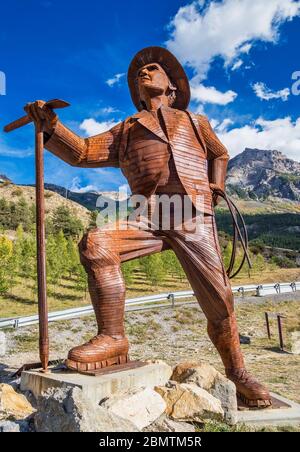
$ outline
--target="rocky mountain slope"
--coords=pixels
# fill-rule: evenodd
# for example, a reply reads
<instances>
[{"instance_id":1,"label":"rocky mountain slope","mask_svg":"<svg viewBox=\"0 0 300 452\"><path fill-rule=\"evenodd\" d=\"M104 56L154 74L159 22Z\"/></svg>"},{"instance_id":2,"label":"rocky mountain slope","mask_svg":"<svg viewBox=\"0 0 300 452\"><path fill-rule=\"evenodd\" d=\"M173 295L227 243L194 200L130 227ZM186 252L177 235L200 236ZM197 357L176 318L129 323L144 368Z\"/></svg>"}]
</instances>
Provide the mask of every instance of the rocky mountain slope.
<instances>
[{"instance_id":1,"label":"rocky mountain slope","mask_svg":"<svg viewBox=\"0 0 300 452\"><path fill-rule=\"evenodd\" d=\"M5 175L1 174L0 175L0 186L4 184L11 183L11 182Z\"/></svg>"},{"instance_id":2,"label":"rocky mountain slope","mask_svg":"<svg viewBox=\"0 0 300 452\"><path fill-rule=\"evenodd\" d=\"M227 182L227 192L235 197L236 201L243 212L258 212L262 210L266 212L299 212L300 206L300 163L288 158L278 151L263 150L246 148L244 152L230 160L229 164ZM96 209L98 197L102 194L102 203L112 199L117 201L117 205L123 202L124 198L118 199L118 192L105 192L101 193L93 192L80 193L71 191L63 187L52 184L45 184L47 208L50 212L53 207L63 202L68 204L75 213L87 224L89 216L88 210L92 211ZM0 197L12 198L17 186L13 185L6 176L0 174ZM22 186L21 189L25 198L33 203L34 197L34 188L29 186Z\"/></svg>"},{"instance_id":3,"label":"rocky mountain slope","mask_svg":"<svg viewBox=\"0 0 300 452\"><path fill-rule=\"evenodd\" d=\"M300 202L300 163L287 158L285 155L278 151L263 150L246 148L245 151L234 158L229 163L229 167L227 181L227 187L231 194L235 194L240 198L244 199L263 200L275 198L293 201Z\"/></svg>"},{"instance_id":4,"label":"rocky mountain slope","mask_svg":"<svg viewBox=\"0 0 300 452\"><path fill-rule=\"evenodd\" d=\"M73 201L65 198L59 194L49 190L45 190L45 196L46 214L51 216L52 212L58 207L62 205L66 205L74 215L80 219L86 228L90 224L91 216L90 212L88 209ZM6 184L0 184L0 198L6 199L8 201L18 202L22 197L29 205L34 204L35 200L35 191L34 187L28 186L19 186L12 183Z\"/></svg>"},{"instance_id":5,"label":"rocky mountain slope","mask_svg":"<svg viewBox=\"0 0 300 452\"><path fill-rule=\"evenodd\" d=\"M96 203L101 196L101 207L107 202L110 200L116 201L117 207L118 208L121 202L126 201L126 197L121 194L120 198L118 192L86 192L84 193L71 191L63 187L52 184L46 184L45 188L56 193L83 206L92 211L96 210L97 206L100 207L100 205Z\"/></svg>"}]
</instances>

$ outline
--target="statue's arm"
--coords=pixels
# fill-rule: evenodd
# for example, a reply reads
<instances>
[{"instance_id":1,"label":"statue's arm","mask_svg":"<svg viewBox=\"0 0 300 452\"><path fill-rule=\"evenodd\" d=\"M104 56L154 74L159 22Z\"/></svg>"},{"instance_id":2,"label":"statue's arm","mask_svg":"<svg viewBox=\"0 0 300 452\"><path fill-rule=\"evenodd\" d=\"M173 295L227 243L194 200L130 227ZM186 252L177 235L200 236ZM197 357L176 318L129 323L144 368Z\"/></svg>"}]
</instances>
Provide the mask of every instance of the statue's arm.
<instances>
[{"instance_id":1,"label":"statue's arm","mask_svg":"<svg viewBox=\"0 0 300 452\"><path fill-rule=\"evenodd\" d=\"M73 132L58 120L51 134L45 134L45 148L66 162L73 166L84 167L119 167L119 147L122 134L123 124L122 122L110 130L96 136L84 139Z\"/></svg>"},{"instance_id":2,"label":"statue's arm","mask_svg":"<svg viewBox=\"0 0 300 452\"><path fill-rule=\"evenodd\" d=\"M230 157L227 149L221 142L213 130L208 120L205 116L199 116L200 120L201 129L207 148L208 169L209 179L210 184L220 187L223 191L225 188L226 176L227 172L228 162Z\"/></svg>"}]
</instances>

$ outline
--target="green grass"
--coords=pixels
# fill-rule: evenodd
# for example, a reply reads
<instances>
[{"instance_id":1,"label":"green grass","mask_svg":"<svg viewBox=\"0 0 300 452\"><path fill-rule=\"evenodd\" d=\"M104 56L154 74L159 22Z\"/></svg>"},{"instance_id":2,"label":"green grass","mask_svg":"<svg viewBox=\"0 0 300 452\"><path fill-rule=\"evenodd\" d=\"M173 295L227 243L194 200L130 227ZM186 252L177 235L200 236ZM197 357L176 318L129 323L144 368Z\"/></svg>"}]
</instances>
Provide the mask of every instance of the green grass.
<instances>
[{"instance_id":1,"label":"green grass","mask_svg":"<svg viewBox=\"0 0 300 452\"><path fill-rule=\"evenodd\" d=\"M296 426L260 427L254 427L248 426L244 424L239 424L235 426L230 426L226 424L218 422L209 422L204 425L196 427L196 431L201 432L300 432L300 425Z\"/></svg>"},{"instance_id":2,"label":"green grass","mask_svg":"<svg viewBox=\"0 0 300 452\"><path fill-rule=\"evenodd\" d=\"M7 295L0 295L0 318L6 318L30 315L36 314L38 309L37 296L34 290L35 285L33 280L29 279L19 278L18 283ZM48 285L48 299L49 311L62 310L86 305L90 303L89 295L77 288L74 279L64 279L56 286ZM167 275L165 279L162 283L155 286L148 281L146 275L140 270L135 272L132 282L128 284L126 297L131 298L138 297L165 292L171 292L191 289L188 281L177 277ZM280 269L272 271L266 271L262 273L252 274L250 280L248 276L242 275L232 281L233 286L238 286L248 284L259 284L275 282L296 281L300 281L300 269ZM181 319L182 323L193 325L192 309L190 314ZM151 313L145 314L150 317Z\"/></svg>"}]
</instances>

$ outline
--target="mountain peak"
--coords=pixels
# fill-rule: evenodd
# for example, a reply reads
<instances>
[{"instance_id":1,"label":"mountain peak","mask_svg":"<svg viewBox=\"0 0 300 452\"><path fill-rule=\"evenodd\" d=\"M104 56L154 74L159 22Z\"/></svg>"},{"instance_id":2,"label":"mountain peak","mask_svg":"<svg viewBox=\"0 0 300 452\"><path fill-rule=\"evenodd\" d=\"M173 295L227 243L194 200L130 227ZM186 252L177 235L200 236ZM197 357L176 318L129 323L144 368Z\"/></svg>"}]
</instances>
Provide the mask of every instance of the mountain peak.
<instances>
[{"instance_id":1,"label":"mountain peak","mask_svg":"<svg viewBox=\"0 0 300 452\"><path fill-rule=\"evenodd\" d=\"M289 158L281 152L277 150L266 150L246 148L244 152L236 156L229 162L227 182L228 190L233 194L237 194L242 197L262 200L273 197L295 201L300 201L300 163Z\"/></svg>"}]
</instances>

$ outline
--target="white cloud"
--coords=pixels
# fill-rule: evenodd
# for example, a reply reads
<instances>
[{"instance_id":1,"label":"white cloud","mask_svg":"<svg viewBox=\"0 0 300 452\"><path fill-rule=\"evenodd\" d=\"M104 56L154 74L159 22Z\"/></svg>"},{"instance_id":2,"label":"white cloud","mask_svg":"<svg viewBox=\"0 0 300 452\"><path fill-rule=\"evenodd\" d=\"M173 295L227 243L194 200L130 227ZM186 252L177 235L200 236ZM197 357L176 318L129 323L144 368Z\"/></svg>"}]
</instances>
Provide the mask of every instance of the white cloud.
<instances>
[{"instance_id":1,"label":"white cloud","mask_svg":"<svg viewBox=\"0 0 300 452\"><path fill-rule=\"evenodd\" d=\"M232 157L242 152L246 147L267 150L278 150L282 152L290 158L300 162L300 117L294 122L290 117L286 117L270 121L259 117L253 124L244 126L239 128L231 128L229 131L230 120L228 120L226 128L222 131L217 124L216 130L220 139L228 149Z\"/></svg>"},{"instance_id":2,"label":"white cloud","mask_svg":"<svg viewBox=\"0 0 300 452\"><path fill-rule=\"evenodd\" d=\"M196 85L192 80L191 85L191 90L192 100L198 103L208 103L220 105L226 105L232 102L236 99L237 95L238 94L231 90L224 92L219 91L214 87L207 87L200 83L200 84Z\"/></svg>"},{"instance_id":3,"label":"white cloud","mask_svg":"<svg viewBox=\"0 0 300 452\"><path fill-rule=\"evenodd\" d=\"M227 118L220 123L216 122L216 120L214 124L212 124L213 129L214 127L218 133L222 133L225 131L227 131L230 126L234 124L234 123L231 119Z\"/></svg>"},{"instance_id":4,"label":"white cloud","mask_svg":"<svg viewBox=\"0 0 300 452\"><path fill-rule=\"evenodd\" d=\"M121 73L117 74L113 77L107 80L106 83L109 87L113 87L114 85L119 83L122 78L127 74L124 73Z\"/></svg>"},{"instance_id":5,"label":"white cloud","mask_svg":"<svg viewBox=\"0 0 300 452\"><path fill-rule=\"evenodd\" d=\"M2 157L21 158L25 158L34 155L34 151L33 148L19 149L21 148L14 148L0 141L0 156Z\"/></svg>"},{"instance_id":6,"label":"white cloud","mask_svg":"<svg viewBox=\"0 0 300 452\"><path fill-rule=\"evenodd\" d=\"M76 178L73 178L71 185L68 189L73 192L80 193L95 192L99 191L98 190L97 186L93 185L81 186L80 179L79 177L74 177Z\"/></svg>"},{"instance_id":7,"label":"white cloud","mask_svg":"<svg viewBox=\"0 0 300 452\"><path fill-rule=\"evenodd\" d=\"M232 71L234 71L238 69L243 65L243 61L242 59L238 59L233 65L231 68Z\"/></svg>"},{"instance_id":8,"label":"white cloud","mask_svg":"<svg viewBox=\"0 0 300 452\"><path fill-rule=\"evenodd\" d=\"M98 122L94 119L92 118L88 118L90 119L86 119L80 124L79 128L84 131L87 136L93 136L107 131L114 127L114 126L118 124L118 123L113 120L104 121L102 122Z\"/></svg>"},{"instance_id":9,"label":"white cloud","mask_svg":"<svg viewBox=\"0 0 300 452\"><path fill-rule=\"evenodd\" d=\"M216 57L222 57L225 66L233 67L238 64L238 60L242 60L243 55L249 52L256 41L275 43L278 41L280 26L300 14L300 1L288 0L229 0L205 2L198 0L180 8L170 24L170 38L166 43L168 48L185 64L190 65L202 79L206 78L210 66Z\"/></svg>"},{"instance_id":10,"label":"white cloud","mask_svg":"<svg viewBox=\"0 0 300 452\"><path fill-rule=\"evenodd\" d=\"M291 93L289 88L286 88L278 91L274 91L274 92L270 89L262 82L258 82L253 85L253 89L257 97L261 99L261 100L265 100L267 101L275 99L280 99L283 101L288 101L288 99Z\"/></svg>"},{"instance_id":11,"label":"white cloud","mask_svg":"<svg viewBox=\"0 0 300 452\"><path fill-rule=\"evenodd\" d=\"M105 107L100 109L99 112L104 115L108 115L114 113L119 112L121 111L116 108L112 107L108 106L110 107Z\"/></svg>"}]
</instances>

